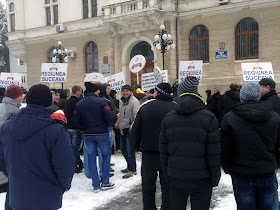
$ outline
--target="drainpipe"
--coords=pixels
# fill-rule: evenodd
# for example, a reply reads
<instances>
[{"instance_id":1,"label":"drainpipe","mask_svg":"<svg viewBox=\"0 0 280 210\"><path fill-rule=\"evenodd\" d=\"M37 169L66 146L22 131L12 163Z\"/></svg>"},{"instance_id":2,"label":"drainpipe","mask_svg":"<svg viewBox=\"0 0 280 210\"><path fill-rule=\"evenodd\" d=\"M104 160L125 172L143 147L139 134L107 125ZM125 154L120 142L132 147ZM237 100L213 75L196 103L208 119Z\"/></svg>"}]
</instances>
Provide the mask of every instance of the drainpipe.
<instances>
[{"instance_id":1,"label":"drainpipe","mask_svg":"<svg viewBox=\"0 0 280 210\"><path fill-rule=\"evenodd\" d=\"M175 10L176 14L175 24L176 24L175 28L176 32L176 76L178 81L179 77L179 74L178 76L179 68L179 47L178 42L179 44L178 37L179 37L178 32L178 27L179 29L178 23L179 25L178 18L179 13L178 10L178 0L176 0Z\"/></svg>"}]
</instances>

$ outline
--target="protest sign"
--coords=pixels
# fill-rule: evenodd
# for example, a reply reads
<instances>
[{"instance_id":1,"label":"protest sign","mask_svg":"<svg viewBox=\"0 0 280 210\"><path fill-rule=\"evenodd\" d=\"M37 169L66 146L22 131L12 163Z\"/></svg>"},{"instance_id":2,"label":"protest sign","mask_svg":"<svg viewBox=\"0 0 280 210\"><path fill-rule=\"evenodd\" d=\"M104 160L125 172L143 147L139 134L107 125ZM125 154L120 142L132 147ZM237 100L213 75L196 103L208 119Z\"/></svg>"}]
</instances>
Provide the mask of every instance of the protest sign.
<instances>
[{"instance_id":1,"label":"protest sign","mask_svg":"<svg viewBox=\"0 0 280 210\"><path fill-rule=\"evenodd\" d=\"M168 71L167 70L163 70L162 73L163 81L164 83L168 83Z\"/></svg>"},{"instance_id":2,"label":"protest sign","mask_svg":"<svg viewBox=\"0 0 280 210\"><path fill-rule=\"evenodd\" d=\"M163 82L162 73L159 67L155 67L153 71L156 83L157 84L158 84Z\"/></svg>"},{"instance_id":3,"label":"protest sign","mask_svg":"<svg viewBox=\"0 0 280 210\"><path fill-rule=\"evenodd\" d=\"M153 72L149 73L142 74L142 91L148 91L154 88L155 88L156 84L157 85L154 74Z\"/></svg>"},{"instance_id":4,"label":"protest sign","mask_svg":"<svg viewBox=\"0 0 280 210\"><path fill-rule=\"evenodd\" d=\"M84 80L84 82L99 83L101 84L101 82L104 78L104 76L102 74L98 73L89 73L91 74L87 74Z\"/></svg>"},{"instance_id":5,"label":"protest sign","mask_svg":"<svg viewBox=\"0 0 280 210\"><path fill-rule=\"evenodd\" d=\"M110 84L111 90L115 90L116 92L120 92L122 87L125 85L124 77L123 72L121 72L116 74L115 74L102 79L101 81L102 83L106 83Z\"/></svg>"},{"instance_id":6,"label":"protest sign","mask_svg":"<svg viewBox=\"0 0 280 210\"><path fill-rule=\"evenodd\" d=\"M137 73L142 70L145 66L146 64L146 60L144 56L140 55L137 55L133 57L130 62L129 67L130 71L133 73Z\"/></svg>"},{"instance_id":7,"label":"protest sign","mask_svg":"<svg viewBox=\"0 0 280 210\"><path fill-rule=\"evenodd\" d=\"M6 88L11 85L15 85L19 86L21 85L21 81L22 75L17 73L6 73L2 72L1 74L0 81L0 87L5 88Z\"/></svg>"},{"instance_id":8,"label":"protest sign","mask_svg":"<svg viewBox=\"0 0 280 210\"><path fill-rule=\"evenodd\" d=\"M192 76L197 77L200 82L202 81L202 75L203 61L180 61L179 78L179 83L183 81L185 77L190 76Z\"/></svg>"},{"instance_id":9,"label":"protest sign","mask_svg":"<svg viewBox=\"0 0 280 210\"><path fill-rule=\"evenodd\" d=\"M66 63L42 63L41 72L41 82L56 83L65 83L67 78L67 72L68 64Z\"/></svg>"},{"instance_id":10,"label":"protest sign","mask_svg":"<svg viewBox=\"0 0 280 210\"><path fill-rule=\"evenodd\" d=\"M274 76L273 72L272 63L270 62L266 62L262 63L243 63L241 64L242 68L243 76L244 81L259 81L264 78L270 78L274 80Z\"/></svg>"}]
</instances>

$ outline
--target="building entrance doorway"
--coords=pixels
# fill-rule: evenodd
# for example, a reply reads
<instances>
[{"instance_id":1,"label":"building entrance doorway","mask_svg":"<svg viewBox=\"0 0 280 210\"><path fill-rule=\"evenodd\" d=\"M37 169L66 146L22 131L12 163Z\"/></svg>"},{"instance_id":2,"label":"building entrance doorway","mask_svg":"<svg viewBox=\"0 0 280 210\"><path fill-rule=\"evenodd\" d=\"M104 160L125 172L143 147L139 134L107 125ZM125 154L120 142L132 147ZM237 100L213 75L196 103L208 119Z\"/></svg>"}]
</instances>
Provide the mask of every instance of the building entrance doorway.
<instances>
[{"instance_id":1,"label":"building entrance doorway","mask_svg":"<svg viewBox=\"0 0 280 210\"><path fill-rule=\"evenodd\" d=\"M146 64L144 68L138 73L139 75L139 83L141 86L141 75L145 73L149 73L153 72L154 66L154 61L153 63L154 57L154 55L152 50L150 44L145 41L142 41L134 46L131 52L130 59L131 59L136 55L143 55L146 59ZM137 74L135 73L131 73L131 86L134 90L134 85L138 84L137 83Z\"/></svg>"}]
</instances>

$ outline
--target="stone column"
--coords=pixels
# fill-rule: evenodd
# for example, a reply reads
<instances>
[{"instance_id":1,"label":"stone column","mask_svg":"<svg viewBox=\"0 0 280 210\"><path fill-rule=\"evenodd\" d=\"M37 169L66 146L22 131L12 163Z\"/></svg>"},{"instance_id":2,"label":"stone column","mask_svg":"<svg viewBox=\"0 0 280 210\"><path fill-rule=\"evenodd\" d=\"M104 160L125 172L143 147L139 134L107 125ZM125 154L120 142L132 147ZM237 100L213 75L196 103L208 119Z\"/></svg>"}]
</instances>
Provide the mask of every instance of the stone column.
<instances>
[{"instance_id":1,"label":"stone column","mask_svg":"<svg viewBox=\"0 0 280 210\"><path fill-rule=\"evenodd\" d=\"M115 59L115 63L114 70L115 68L115 73L118 73L122 71L122 61L121 54L122 56L121 42L121 38L119 34L116 34L112 37L114 37L114 45Z\"/></svg>"}]
</instances>

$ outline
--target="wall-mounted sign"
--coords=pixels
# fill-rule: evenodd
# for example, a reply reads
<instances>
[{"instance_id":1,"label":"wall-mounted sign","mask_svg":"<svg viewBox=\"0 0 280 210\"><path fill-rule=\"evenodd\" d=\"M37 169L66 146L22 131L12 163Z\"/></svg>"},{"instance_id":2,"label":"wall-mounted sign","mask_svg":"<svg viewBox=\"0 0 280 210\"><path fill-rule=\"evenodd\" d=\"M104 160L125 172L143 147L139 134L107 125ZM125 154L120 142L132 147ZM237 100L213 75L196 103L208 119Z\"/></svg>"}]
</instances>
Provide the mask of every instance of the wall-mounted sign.
<instances>
[{"instance_id":1,"label":"wall-mounted sign","mask_svg":"<svg viewBox=\"0 0 280 210\"><path fill-rule=\"evenodd\" d=\"M220 50L224 50L225 48L225 42L220 42L219 44L219 48Z\"/></svg>"},{"instance_id":2,"label":"wall-mounted sign","mask_svg":"<svg viewBox=\"0 0 280 210\"><path fill-rule=\"evenodd\" d=\"M66 63L42 63L41 72L41 82L56 83L65 83L67 78L67 72L68 64Z\"/></svg>"},{"instance_id":3,"label":"wall-mounted sign","mask_svg":"<svg viewBox=\"0 0 280 210\"><path fill-rule=\"evenodd\" d=\"M102 74L110 74L110 72L102 72Z\"/></svg>"},{"instance_id":4,"label":"wall-mounted sign","mask_svg":"<svg viewBox=\"0 0 280 210\"><path fill-rule=\"evenodd\" d=\"M102 65L101 66L101 70L104 71L109 71L110 69L110 64L104 64Z\"/></svg>"},{"instance_id":5,"label":"wall-mounted sign","mask_svg":"<svg viewBox=\"0 0 280 210\"><path fill-rule=\"evenodd\" d=\"M220 52L216 52L216 59L222 59L227 58L227 51L218 51Z\"/></svg>"},{"instance_id":6,"label":"wall-mounted sign","mask_svg":"<svg viewBox=\"0 0 280 210\"><path fill-rule=\"evenodd\" d=\"M241 64L243 73L243 77L244 81L259 81L264 78L270 78L274 80L274 76L272 64L271 62L265 62L263 63L243 63Z\"/></svg>"},{"instance_id":7,"label":"wall-mounted sign","mask_svg":"<svg viewBox=\"0 0 280 210\"><path fill-rule=\"evenodd\" d=\"M146 64L146 60L144 56L140 55L137 55L133 57L130 62L129 67L130 71L133 73L137 73L142 70L145 66Z\"/></svg>"}]
</instances>

